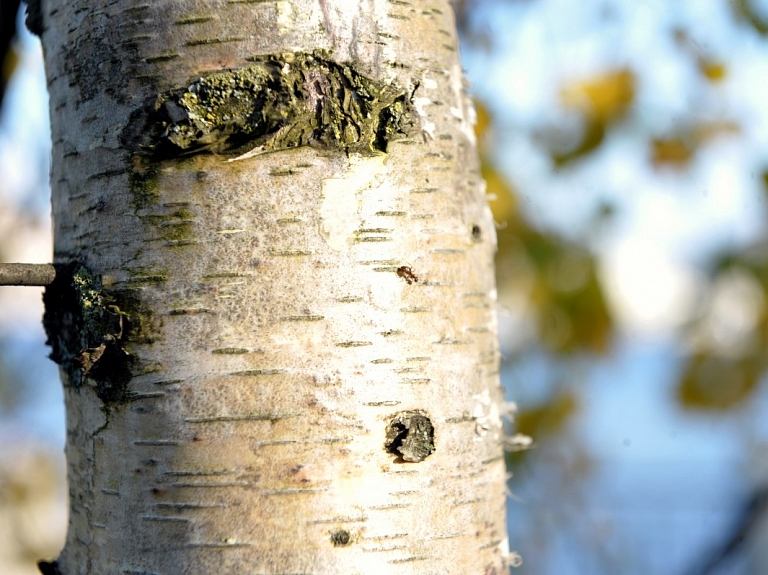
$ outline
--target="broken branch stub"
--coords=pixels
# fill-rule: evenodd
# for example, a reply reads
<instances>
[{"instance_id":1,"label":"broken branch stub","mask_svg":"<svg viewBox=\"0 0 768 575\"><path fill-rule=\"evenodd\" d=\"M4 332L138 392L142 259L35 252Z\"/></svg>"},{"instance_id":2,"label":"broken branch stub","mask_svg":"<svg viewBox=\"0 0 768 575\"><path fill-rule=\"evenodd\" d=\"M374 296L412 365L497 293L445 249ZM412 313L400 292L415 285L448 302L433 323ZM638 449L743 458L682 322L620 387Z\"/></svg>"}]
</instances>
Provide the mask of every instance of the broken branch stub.
<instances>
[{"instance_id":1,"label":"broken branch stub","mask_svg":"<svg viewBox=\"0 0 768 575\"><path fill-rule=\"evenodd\" d=\"M47 343L51 348L50 358L62 367L68 376L68 384L77 388L88 382L94 386L99 397L105 405L126 401L129 397L128 384L132 378L132 369L134 357L125 350L126 337L140 324L138 316L127 314L120 306L125 308L125 304L103 290L100 280L89 272L84 266L76 263L65 266L59 266L55 280L46 288L43 297L45 308L43 323L47 336Z\"/></svg>"}]
</instances>

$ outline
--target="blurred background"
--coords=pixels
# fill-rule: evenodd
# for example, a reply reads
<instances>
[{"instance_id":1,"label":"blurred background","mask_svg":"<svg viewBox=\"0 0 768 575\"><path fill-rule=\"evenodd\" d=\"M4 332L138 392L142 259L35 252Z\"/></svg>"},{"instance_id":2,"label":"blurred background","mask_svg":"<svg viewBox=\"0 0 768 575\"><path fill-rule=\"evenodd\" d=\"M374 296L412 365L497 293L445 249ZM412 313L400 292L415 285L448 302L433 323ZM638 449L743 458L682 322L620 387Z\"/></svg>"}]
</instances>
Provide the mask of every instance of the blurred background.
<instances>
[{"instance_id":1,"label":"blurred background","mask_svg":"<svg viewBox=\"0 0 768 575\"><path fill-rule=\"evenodd\" d=\"M519 411L509 430L534 437L533 449L508 453L510 545L524 560L515 573L535 575L760 575L768 573L768 66L768 0L457 0L455 5L462 39L462 56L478 109L477 129L488 193L500 237L497 258L503 385ZM36 559L57 555L66 525L63 404L55 365L46 359L40 289L0 287L0 574L32 575ZM0 115L0 261L47 262L51 257L48 180L50 135L40 44L22 27L14 0L0 0L3 100Z\"/></svg>"}]
</instances>

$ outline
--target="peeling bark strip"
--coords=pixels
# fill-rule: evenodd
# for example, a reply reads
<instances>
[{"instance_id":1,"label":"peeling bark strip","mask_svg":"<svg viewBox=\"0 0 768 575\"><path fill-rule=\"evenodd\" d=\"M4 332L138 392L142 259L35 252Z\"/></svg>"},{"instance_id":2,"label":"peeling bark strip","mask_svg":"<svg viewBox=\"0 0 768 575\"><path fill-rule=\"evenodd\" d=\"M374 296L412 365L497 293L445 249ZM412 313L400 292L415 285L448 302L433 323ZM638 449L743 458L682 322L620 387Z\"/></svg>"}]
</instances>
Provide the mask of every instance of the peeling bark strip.
<instances>
[{"instance_id":1,"label":"peeling bark strip","mask_svg":"<svg viewBox=\"0 0 768 575\"><path fill-rule=\"evenodd\" d=\"M321 52L262 56L252 58L254 63L245 67L201 77L185 88L159 94L150 111L137 114L123 137L127 146L156 160L205 151L226 154L239 154L275 151L309 145L361 153L386 152L389 141L413 134L420 122L409 94L397 86L375 81L359 73L350 66L337 64ZM142 123L142 115L147 119L144 127L136 136L137 122Z\"/></svg>"}]
</instances>

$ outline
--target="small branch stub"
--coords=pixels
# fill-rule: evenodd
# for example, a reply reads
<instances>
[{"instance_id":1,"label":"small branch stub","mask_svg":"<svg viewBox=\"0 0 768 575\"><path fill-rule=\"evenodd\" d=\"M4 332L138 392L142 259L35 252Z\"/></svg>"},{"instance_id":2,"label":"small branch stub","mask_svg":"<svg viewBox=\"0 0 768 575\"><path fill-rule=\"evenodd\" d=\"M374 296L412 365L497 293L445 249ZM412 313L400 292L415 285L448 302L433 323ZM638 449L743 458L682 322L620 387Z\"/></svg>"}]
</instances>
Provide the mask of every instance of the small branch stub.
<instances>
[{"instance_id":1,"label":"small branch stub","mask_svg":"<svg viewBox=\"0 0 768 575\"><path fill-rule=\"evenodd\" d=\"M394 416L387 427L385 446L388 452L399 456L399 462L422 462L435 451L434 440L434 428L431 421L424 412L417 411L403 411Z\"/></svg>"},{"instance_id":2,"label":"small branch stub","mask_svg":"<svg viewBox=\"0 0 768 575\"><path fill-rule=\"evenodd\" d=\"M13 263L0 263L0 285L5 286L47 286L56 278L56 268L51 264L35 264Z\"/></svg>"}]
</instances>

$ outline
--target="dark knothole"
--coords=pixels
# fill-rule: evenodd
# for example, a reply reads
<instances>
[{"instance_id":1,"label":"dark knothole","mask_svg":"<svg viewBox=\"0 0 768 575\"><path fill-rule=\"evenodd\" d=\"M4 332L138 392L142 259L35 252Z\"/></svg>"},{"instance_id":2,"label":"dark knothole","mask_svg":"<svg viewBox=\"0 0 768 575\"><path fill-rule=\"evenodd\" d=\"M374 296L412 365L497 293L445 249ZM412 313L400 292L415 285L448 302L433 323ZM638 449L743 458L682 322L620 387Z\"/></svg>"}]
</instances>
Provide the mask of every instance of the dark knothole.
<instances>
[{"instance_id":1,"label":"dark knothole","mask_svg":"<svg viewBox=\"0 0 768 575\"><path fill-rule=\"evenodd\" d=\"M397 414L387 426L385 447L388 452L398 456L397 462L421 462L435 451L434 440L434 429L431 421L424 413L417 411L405 411Z\"/></svg>"},{"instance_id":2,"label":"dark knothole","mask_svg":"<svg viewBox=\"0 0 768 575\"><path fill-rule=\"evenodd\" d=\"M331 540L334 546L345 546L349 544L351 540L351 537L349 532L345 530L338 530L331 533Z\"/></svg>"}]
</instances>

